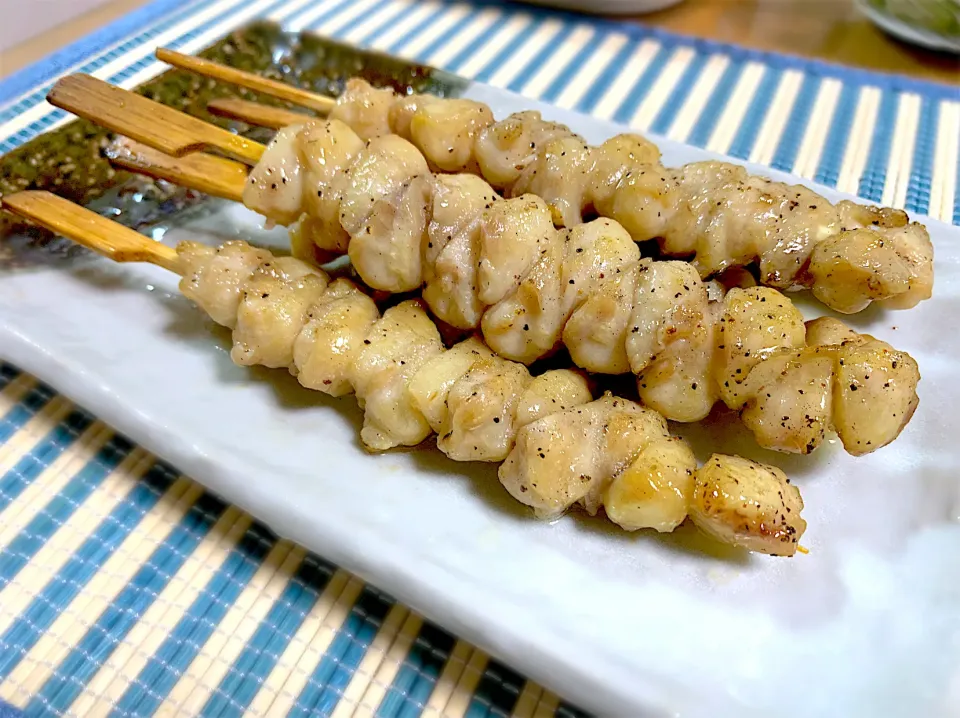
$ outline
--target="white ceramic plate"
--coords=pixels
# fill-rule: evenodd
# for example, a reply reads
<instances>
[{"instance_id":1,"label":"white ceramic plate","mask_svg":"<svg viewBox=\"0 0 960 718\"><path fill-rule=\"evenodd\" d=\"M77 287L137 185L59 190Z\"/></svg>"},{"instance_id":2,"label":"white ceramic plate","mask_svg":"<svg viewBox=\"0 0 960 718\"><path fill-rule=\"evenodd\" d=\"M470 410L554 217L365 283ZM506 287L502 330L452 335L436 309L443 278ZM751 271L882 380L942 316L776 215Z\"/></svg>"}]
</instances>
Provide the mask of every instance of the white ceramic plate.
<instances>
[{"instance_id":1,"label":"white ceramic plate","mask_svg":"<svg viewBox=\"0 0 960 718\"><path fill-rule=\"evenodd\" d=\"M920 409L897 443L869 456L855 460L831 445L806 458L764 454L738 431L722 424L682 427L703 460L711 450L739 452L781 465L805 494L809 555L787 560L718 552L687 527L668 537L620 532L602 520L571 515L552 525L533 520L499 487L493 467L454 464L435 452L368 455L358 446L359 413L352 398L330 400L302 389L281 371L248 371L230 364L225 337L175 292L175 277L155 267L93 262L0 274L0 356L35 374L151 450L291 538L344 566L584 707L605 715L642 716L956 716L960 698L960 419L960 379L960 230L930 221L937 252L935 298L906 313L867 312L851 319L857 325L913 353L922 368ZM239 206L224 204L219 214L165 236L171 244L192 231L214 242L239 235L281 244L283 235L257 231L258 219ZM548 106L543 113L566 122L594 143L624 129ZM537 104L476 84L467 94L490 103L498 116ZM710 158L710 153L661 140L667 164ZM833 201L841 195L821 188Z\"/></svg>"}]
</instances>

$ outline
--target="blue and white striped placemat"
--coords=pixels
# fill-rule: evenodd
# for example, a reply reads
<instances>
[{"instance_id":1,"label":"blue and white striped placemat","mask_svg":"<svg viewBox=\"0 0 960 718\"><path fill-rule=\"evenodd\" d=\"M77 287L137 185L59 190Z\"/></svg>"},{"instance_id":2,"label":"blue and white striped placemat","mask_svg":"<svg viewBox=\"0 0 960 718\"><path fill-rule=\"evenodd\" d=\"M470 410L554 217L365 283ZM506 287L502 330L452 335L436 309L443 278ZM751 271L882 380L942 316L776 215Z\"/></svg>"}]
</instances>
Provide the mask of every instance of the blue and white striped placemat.
<instances>
[{"instance_id":1,"label":"blue and white striped placemat","mask_svg":"<svg viewBox=\"0 0 960 718\"><path fill-rule=\"evenodd\" d=\"M244 513L219 501L25 373L0 364L0 699L36 715L269 715L398 716L576 716L576 708L322 559L274 536ZM397 54L470 77L712 149L773 166L879 201L960 225L960 88L857 71L522 6L404 0L160 0L0 84L0 152L8 151L69 119L42 99L51 83L66 72L85 71L125 87L137 86L165 69L151 55L158 44L195 52L257 17Z\"/></svg>"}]
</instances>

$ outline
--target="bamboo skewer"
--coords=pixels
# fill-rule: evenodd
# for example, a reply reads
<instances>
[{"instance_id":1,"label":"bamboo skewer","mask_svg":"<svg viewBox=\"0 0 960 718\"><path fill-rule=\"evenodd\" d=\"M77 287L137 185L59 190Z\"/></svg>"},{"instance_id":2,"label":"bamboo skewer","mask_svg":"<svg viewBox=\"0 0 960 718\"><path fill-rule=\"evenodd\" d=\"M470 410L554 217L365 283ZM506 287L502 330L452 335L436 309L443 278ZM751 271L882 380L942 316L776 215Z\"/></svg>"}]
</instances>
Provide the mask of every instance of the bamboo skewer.
<instances>
[{"instance_id":1,"label":"bamboo skewer","mask_svg":"<svg viewBox=\"0 0 960 718\"><path fill-rule=\"evenodd\" d=\"M168 155L179 157L200 150L214 150L251 165L259 161L264 151L264 146L137 94L111 85L90 75L73 74L58 81L46 98L50 104L92 121L114 132L125 135Z\"/></svg>"},{"instance_id":2,"label":"bamboo skewer","mask_svg":"<svg viewBox=\"0 0 960 718\"><path fill-rule=\"evenodd\" d=\"M306 114L244 100L232 98L220 98L209 101L207 109L211 114L231 119L243 121L248 124L278 130L288 126L300 124L317 118Z\"/></svg>"},{"instance_id":3,"label":"bamboo skewer","mask_svg":"<svg viewBox=\"0 0 960 718\"><path fill-rule=\"evenodd\" d=\"M203 152L196 152L180 157L174 157L126 138L119 138L104 152L112 164L137 173L166 181L213 196L241 203L244 184L248 177L248 166L239 162Z\"/></svg>"},{"instance_id":4,"label":"bamboo skewer","mask_svg":"<svg viewBox=\"0 0 960 718\"><path fill-rule=\"evenodd\" d=\"M209 60L184 54L165 48L158 48L155 55L158 59L175 67L209 77L227 82L272 96L313 110L324 116L334 108L335 100L291 85L237 69Z\"/></svg>"},{"instance_id":5,"label":"bamboo skewer","mask_svg":"<svg viewBox=\"0 0 960 718\"><path fill-rule=\"evenodd\" d=\"M49 102L124 136L113 143L105 152L108 159L119 167L228 200L242 202L243 187L250 169L249 164L258 161L265 149L264 145L241 137L175 109L129 91L112 86L88 75L72 75L59 80L48 96ZM238 161L202 151L211 148L242 160ZM259 110L247 108L242 111L256 114Z\"/></svg>"},{"instance_id":6,"label":"bamboo skewer","mask_svg":"<svg viewBox=\"0 0 960 718\"><path fill-rule=\"evenodd\" d=\"M137 232L46 191L29 190L2 197L2 208L34 222L116 262L144 262L154 264L177 274L181 271L179 259L175 249L150 239Z\"/></svg>"}]
</instances>

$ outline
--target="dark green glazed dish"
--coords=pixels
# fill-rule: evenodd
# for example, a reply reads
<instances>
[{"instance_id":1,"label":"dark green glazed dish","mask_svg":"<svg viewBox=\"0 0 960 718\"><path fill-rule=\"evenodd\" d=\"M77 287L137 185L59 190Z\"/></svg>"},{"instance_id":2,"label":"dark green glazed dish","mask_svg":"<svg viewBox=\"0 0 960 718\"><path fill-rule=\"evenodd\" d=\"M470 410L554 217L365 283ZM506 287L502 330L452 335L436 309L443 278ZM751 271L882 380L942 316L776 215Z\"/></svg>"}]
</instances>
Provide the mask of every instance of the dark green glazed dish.
<instances>
[{"instance_id":1,"label":"dark green glazed dish","mask_svg":"<svg viewBox=\"0 0 960 718\"><path fill-rule=\"evenodd\" d=\"M113 169L103 155L103 149L114 136L86 120L76 120L60 129L40 136L1 158L0 191L4 195L25 189L46 189L93 208L131 227L146 228L176 212L204 201L197 193ZM255 23L236 31L203 52L201 56L336 97L349 77L360 76L380 86L391 86L402 92L427 92L442 96L458 95L466 83L453 75L377 53L366 52L316 36L291 34L270 23ZM236 97L287 107L286 103L253 92L174 69L137 88L141 94L261 141L269 138L264 130L210 116L204 108L212 98ZM52 237L47 231L27 225L4 212L0 232L4 238L14 234L29 237L31 245L47 244ZM0 266L8 265L20 253L9 245L0 247Z\"/></svg>"}]
</instances>

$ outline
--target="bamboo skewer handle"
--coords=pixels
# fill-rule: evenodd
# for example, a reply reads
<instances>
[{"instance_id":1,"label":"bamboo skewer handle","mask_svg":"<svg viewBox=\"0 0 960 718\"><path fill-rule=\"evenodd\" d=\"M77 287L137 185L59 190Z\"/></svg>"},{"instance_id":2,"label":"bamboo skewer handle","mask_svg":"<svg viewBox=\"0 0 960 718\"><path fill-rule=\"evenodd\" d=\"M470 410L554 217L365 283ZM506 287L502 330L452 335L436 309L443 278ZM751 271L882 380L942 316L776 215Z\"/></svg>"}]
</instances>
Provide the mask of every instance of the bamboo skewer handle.
<instances>
[{"instance_id":1,"label":"bamboo skewer handle","mask_svg":"<svg viewBox=\"0 0 960 718\"><path fill-rule=\"evenodd\" d=\"M119 224L47 191L30 190L2 197L2 205L4 209L27 219L102 255L116 262L144 262L151 263L178 274L180 273L179 259L176 250L146 237L133 230Z\"/></svg>"},{"instance_id":2,"label":"bamboo skewer handle","mask_svg":"<svg viewBox=\"0 0 960 718\"><path fill-rule=\"evenodd\" d=\"M170 182L179 186L196 190L212 196L242 203L244 184L248 178L249 168L244 164L225 158L201 152L196 152L180 157L173 157L126 138L120 138L105 150L106 157L112 164L134 172Z\"/></svg>"},{"instance_id":3,"label":"bamboo skewer handle","mask_svg":"<svg viewBox=\"0 0 960 718\"><path fill-rule=\"evenodd\" d=\"M303 89L201 58L184 54L164 48L157 48L156 55L158 59L175 67L227 82L285 100L301 106L309 108L323 115L327 114L334 108L335 100Z\"/></svg>"},{"instance_id":4,"label":"bamboo skewer handle","mask_svg":"<svg viewBox=\"0 0 960 718\"><path fill-rule=\"evenodd\" d=\"M129 137L169 155L179 156L200 150L212 149L249 164L255 164L263 154L264 146L137 94L111 85L90 75L73 74L58 81L46 98L53 105L96 123L112 131Z\"/></svg>"},{"instance_id":5,"label":"bamboo skewer handle","mask_svg":"<svg viewBox=\"0 0 960 718\"><path fill-rule=\"evenodd\" d=\"M305 114L239 99L229 98L212 99L207 105L207 109L211 114L245 122L252 125L278 130L291 125L297 125L317 118Z\"/></svg>"}]
</instances>

